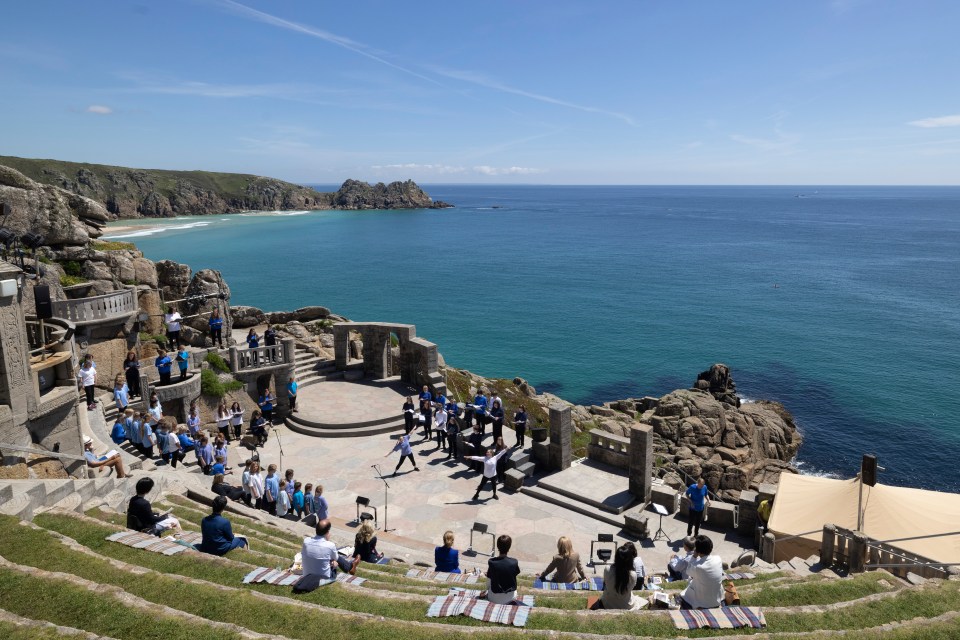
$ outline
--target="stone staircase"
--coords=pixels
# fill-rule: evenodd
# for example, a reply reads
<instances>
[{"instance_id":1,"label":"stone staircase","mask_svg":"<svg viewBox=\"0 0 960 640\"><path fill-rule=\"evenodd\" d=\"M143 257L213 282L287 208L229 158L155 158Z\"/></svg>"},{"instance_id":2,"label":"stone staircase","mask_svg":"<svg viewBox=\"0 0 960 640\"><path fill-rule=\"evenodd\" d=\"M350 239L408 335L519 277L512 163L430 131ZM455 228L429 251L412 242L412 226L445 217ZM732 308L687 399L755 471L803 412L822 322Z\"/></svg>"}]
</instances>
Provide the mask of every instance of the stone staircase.
<instances>
[{"instance_id":1,"label":"stone staircase","mask_svg":"<svg viewBox=\"0 0 960 640\"><path fill-rule=\"evenodd\" d=\"M336 370L334 361L317 356L305 348L298 346L295 353L295 375L300 389L329 380L342 379L345 372Z\"/></svg>"},{"instance_id":2,"label":"stone staircase","mask_svg":"<svg viewBox=\"0 0 960 640\"><path fill-rule=\"evenodd\" d=\"M50 479L0 480L0 514L15 516L22 520L32 520L35 514L51 509L58 509L80 513L86 510L100 506L104 506L123 512L131 496L135 495L136 478L118 478L110 476L91 479ZM156 484L150 495L152 500L163 493L182 492L182 487L161 475L153 475Z\"/></svg>"},{"instance_id":3,"label":"stone staircase","mask_svg":"<svg viewBox=\"0 0 960 640\"><path fill-rule=\"evenodd\" d=\"M335 438L360 437L403 431L404 421L402 417L393 416L355 423L325 423L311 419L296 413L285 418L284 422L288 428L296 432L317 437Z\"/></svg>"}]
</instances>

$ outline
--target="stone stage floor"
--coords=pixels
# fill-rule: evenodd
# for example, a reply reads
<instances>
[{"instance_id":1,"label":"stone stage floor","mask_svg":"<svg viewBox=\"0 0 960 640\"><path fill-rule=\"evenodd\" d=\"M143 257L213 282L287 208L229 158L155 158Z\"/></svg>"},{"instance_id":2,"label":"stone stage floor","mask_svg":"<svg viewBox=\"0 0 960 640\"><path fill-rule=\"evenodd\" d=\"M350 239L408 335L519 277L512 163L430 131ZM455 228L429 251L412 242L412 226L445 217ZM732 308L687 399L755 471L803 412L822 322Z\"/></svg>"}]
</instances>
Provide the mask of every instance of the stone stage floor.
<instances>
[{"instance_id":1,"label":"stone stage floor","mask_svg":"<svg viewBox=\"0 0 960 640\"><path fill-rule=\"evenodd\" d=\"M297 395L298 415L323 424L354 424L389 418L402 418L402 406L408 395L417 395L411 386L400 381L399 376L382 380L365 380L357 381L333 380L305 387Z\"/></svg>"},{"instance_id":2,"label":"stone stage floor","mask_svg":"<svg viewBox=\"0 0 960 640\"><path fill-rule=\"evenodd\" d=\"M333 516L351 521L356 515L355 499L358 495L367 496L378 509L381 528L386 524L394 534L439 544L445 530L453 530L460 553L467 550L471 525L475 521L487 523L496 534L509 534L514 540L512 554L520 560L525 571L543 571L555 551L558 536L570 536L585 565L589 561L590 543L600 533L615 533L617 541L627 539L618 528L524 494L499 491L499 500L494 500L488 488L477 502L471 500L480 476L463 464L445 460L435 441L423 442L419 430L413 439L415 458L421 471L415 472L408 461L397 477L389 477L389 507L385 514L384 484L371 465L378 465L385 475L393 472L400 454L391 452L396 436L384 435L350 438L321 438L298 434L280 425L276 430L283 447L282 469L294 468L297 481L322 484ZM678 547L687 527L680 517L665 517L662 525L673 542L644 540L637 545L646 566L663 571L668 555ZM354 400L365 385L324 381L306 390L315 389L325 406L336 406L338 393ZM741 551L741 539L735 535L712 532L709 523L701 530L711 536L725 562L734 559ZM268 445L259 451L263 465L280 462L277 436L271 435ZM489 536L475 537L475 548L483 553L472 560L484 565L491 546ZM385 406L400 416L402 400L395 390L384 390ZM243 460L249 453L234 446L231 451L231 465ZM623 478L616 477L603 498L622 491ZM657 529L659 517L650 511L651 532Z\"/></svg>"}]
</instances>

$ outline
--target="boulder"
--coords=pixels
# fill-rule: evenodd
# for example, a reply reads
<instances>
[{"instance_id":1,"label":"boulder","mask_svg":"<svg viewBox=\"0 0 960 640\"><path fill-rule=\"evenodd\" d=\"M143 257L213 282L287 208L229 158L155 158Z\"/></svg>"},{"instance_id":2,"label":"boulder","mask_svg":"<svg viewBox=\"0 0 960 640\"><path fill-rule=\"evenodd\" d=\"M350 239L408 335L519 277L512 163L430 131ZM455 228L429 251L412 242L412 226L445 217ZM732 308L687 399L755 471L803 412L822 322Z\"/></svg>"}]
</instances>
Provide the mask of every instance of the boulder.
<instances>
[{"instance_id":1,"label":"boulder","mask_svg":"<svg viewBox=\"0 0 960 640\"><path fill-rule=\"evenodd\" d=\"M191 270L188 265L182 264L169 260L163 260L155 263L158 285L165 301L169 301L178 300L184 297L191 280Z\"/></svg>"},{"instance_id":2,"label":"boulder","mask_svg":"<svg viewBox=\"0 0 960 640\"><path fill-rule=\"evenodd\" d=\"M244 329L267 323L267 319L263 311L256 307L244 306L230 306L230 313L231 320L233 328L242 328Z\"/></svg>"},{"instance_id":3,"label":"boulder","mask_svg":"<svg viewBox=\"0 0 960 640\"><path fill-rule=\"evenodd\" d=\"M740 407L740 401L736 394L736 386L730 374L730 369L726 365L718 363L698 375L694 385L695 389L707 391L721 402L736 407Z\"/></svg>"}]
</instances>

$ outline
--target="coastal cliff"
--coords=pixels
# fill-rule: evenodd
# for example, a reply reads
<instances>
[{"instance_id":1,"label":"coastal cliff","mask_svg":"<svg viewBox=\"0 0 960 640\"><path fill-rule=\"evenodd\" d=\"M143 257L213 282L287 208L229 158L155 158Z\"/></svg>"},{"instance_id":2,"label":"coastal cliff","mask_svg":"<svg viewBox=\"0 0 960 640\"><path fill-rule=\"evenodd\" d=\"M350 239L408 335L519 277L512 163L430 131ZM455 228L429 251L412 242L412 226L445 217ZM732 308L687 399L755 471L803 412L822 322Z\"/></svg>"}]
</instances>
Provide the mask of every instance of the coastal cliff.
<instances>
[{"instance_id":1,"label":"coastal cliff","mask_svg":"<svg viewBox=\"0 0 960 640\"><path fill-rule=\"evenodd\" d=\"M325 192L271 178L254 175L197 171L146 170L95 164L0 156L0 164L14 169L35 182L55 187L102 203L109 219L219 214L258 210L287 210L444 208L452 205L441 202L435 202L412 181L373 185L355 180L347 180L336 193Z\"/></svg>"}]
</instances>

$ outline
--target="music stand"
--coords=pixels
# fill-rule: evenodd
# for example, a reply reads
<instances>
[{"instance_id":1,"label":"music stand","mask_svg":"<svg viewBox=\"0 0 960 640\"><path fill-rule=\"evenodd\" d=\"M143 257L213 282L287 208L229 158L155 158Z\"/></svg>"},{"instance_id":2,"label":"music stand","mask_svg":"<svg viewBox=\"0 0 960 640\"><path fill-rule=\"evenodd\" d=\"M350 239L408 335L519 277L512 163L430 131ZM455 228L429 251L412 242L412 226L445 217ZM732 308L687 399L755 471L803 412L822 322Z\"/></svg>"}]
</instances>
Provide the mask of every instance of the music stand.
<instances>
[{"instance_id":1,"label":"music stand","mask_svg":"<svg viewBox=\"0 0 960 640\"><path fill-rule=\"evenodd\" d=\"M655 503L653 505L655 511L660 517L659 527L654 536L652 541L657 541L662 536L669 544L670 539L662 527L662 520L664 515L669 515L665 507L659 504Z\"/></svg>"}]
</instances>

